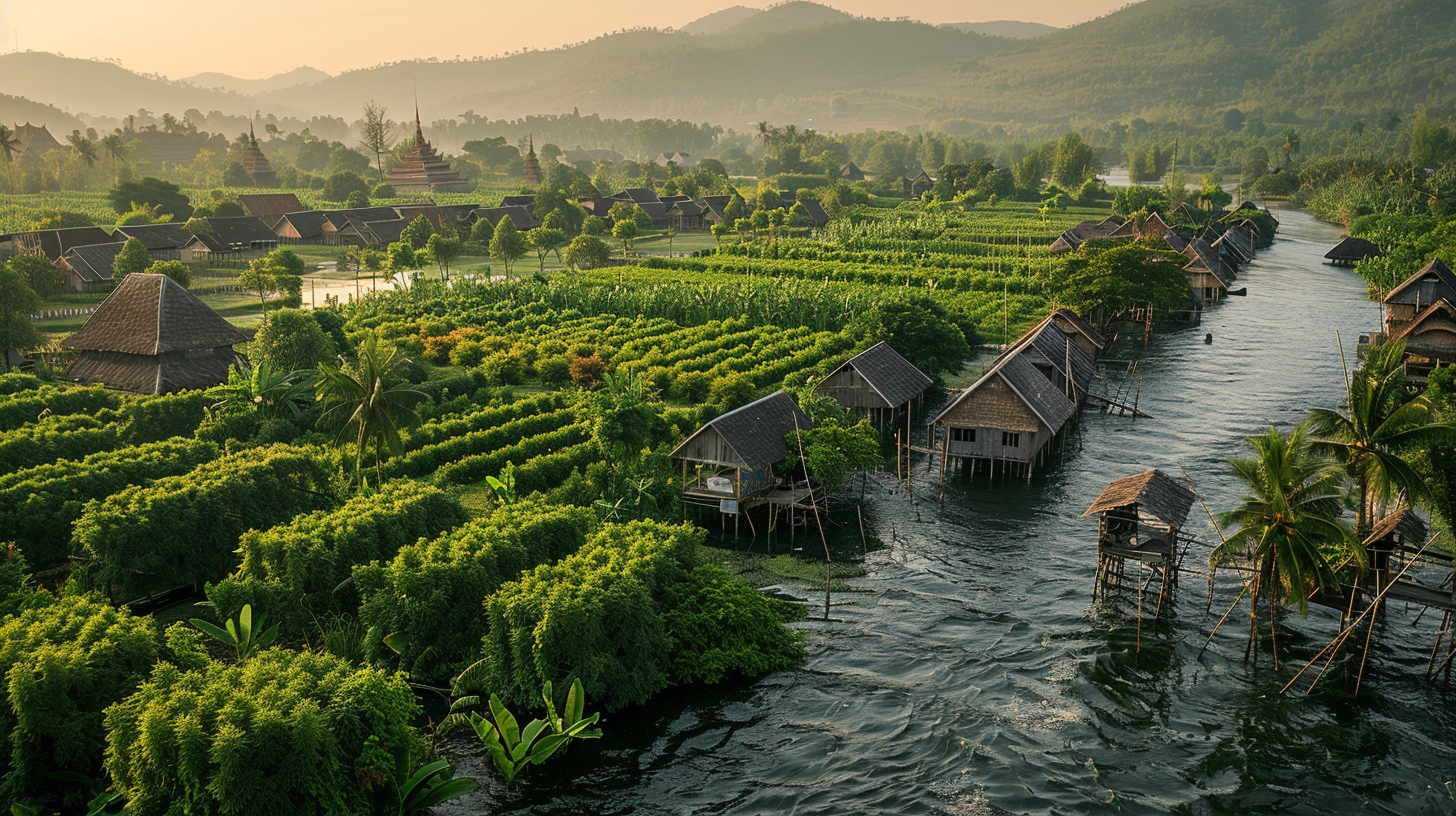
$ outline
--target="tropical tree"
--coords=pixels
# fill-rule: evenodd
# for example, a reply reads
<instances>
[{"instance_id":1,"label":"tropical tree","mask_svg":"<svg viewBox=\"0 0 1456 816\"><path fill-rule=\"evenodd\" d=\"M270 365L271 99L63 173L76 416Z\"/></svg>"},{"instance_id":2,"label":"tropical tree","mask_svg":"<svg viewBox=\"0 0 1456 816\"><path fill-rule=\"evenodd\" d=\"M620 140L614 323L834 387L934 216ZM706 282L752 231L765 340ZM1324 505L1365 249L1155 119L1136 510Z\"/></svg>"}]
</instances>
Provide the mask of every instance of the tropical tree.
<instances>
[{"instance_id":1,"label":"tropical tree","mask_svg":"<svg viewBox=\"0 0 1456 816\"><path fill-rule=\"evenodd\" d=\"M85 187L89 189L90 172L99 159L99 153L95 142L84 135L77 129L68 136L68 140L85 167Z\"/></svg>"},{"instance_id":2,"label":"tropical tree","mask_svg":"<svg viewBox=\"0 0 1456 816\"><path fill-rule=\"evenodd\" d=\"M525 239L516 227L512 218L504 215L496 224L490 244L490 255L503 263L508 279L514 263L526 254L528 250L527 243Z\"/></svg>"},{"instance_id":3,"label":"tropical tree","mask_svg":"<svg viewBox=\"0 0 1456 816\"><path fill-rule=\"evenodd\" d=\"M0 265L0 359L0 367L8 371L8 356L5 351L12 348L26 348L38 345L42 339L31 323L31 317L39 306L40 300L20 272L13 269L11 264Z\"/></svg>"},{"instance_id":4,"label":"tropical tree","mask_svg":"<svg viewBox=\"0 0 1456 816\"><path fill-rule=\"evenodd\" d=\"M633 241L639 234L639 228L637 222L632 219L623 219L615 222L612 229L612 235L620 241L623 252L624 261Z\"/></svg>"},{"instance_id":5,"label":"tropical tree","mask_svg":"<svg viewBox=\"0 0 1456 816\"><path fill-rule=\"evenodd\" d=\"M404 449L399 430L413 425L418 419L416 406L429 399L428 395L405 380L402 370L407 361L398 350L382 341L378 334L371 332L364 337L355 362L339 367L320 365L322 377L316 387L317 398L324 408L321 421L339 425L336 442L341 442L352 435L356 454L355 471L360 474L365 450L372 442L377 484L382 486L382 461L384 448L397 455Z\"/></svg>"},{"instance_id":6,"label":"tropical tree","mask_svg":"<svg viewBox=\"0 0 1456 816\"><path fill-rule=\"evenodd\" d=\"M18 138L13 130L0 123L0 150L3 154L6 163L7 179L7 190L14 191L13 174L13 157L19 146Z\"/></svg>"},{"instance_id":7,"label":"tropical tree","mask_svg":"<svg viewBox=\"0 0 1456 816\"><path fill-rule=\"evenodd\" d=\"M119 284L127 275L146 272L153 262L151 255L139 239L132 237L127 240L113 262L113 279Z\"/></svg>"},{"instance_id":8,"label":"tropical tree","mask_svg":"<svg viewBox=\"0 0 1456 816\"><path fill-rule=\"evenodd\" d=\"M452 234L437 233L430 235L426 243L425 250L437 265L440 271L442 280L448 280L450 265L461 255L462 242Z\"/></svg>"},{"instance_id":9,"label":"tropical tree","mask_svg":"<svg viewBox=\"0 0 1456 816\"><path fill-rule=\"evenodd\" d=\"M1405 390L1404 341L1394 341L1369 348L1364 365L1350 376L1345 412L1319 408L1311 412L1317 448L1333 455L1357 487L1359 501L1356 530L1363 537L1390 502L1403 494L1406 501L1414 503L1429 495L1425 481L1404 457L1407 451L1436 442L1456 431L1456 427L1434 422L1428 395L1412 396Z\"/></svg>"},{"instance_id":10,"label":"tropical tree","mask_svg":"<svg viewBox=\"0 0 1456 816\"><path fill-rule=\"evenodd\" d=\"M312 372L277 370L266 359L251 368L236 364L230 368L228 381L208 389L204 394L215 401L209 409L224 414L256 413L264 420L287 418L297 420L310 402L310 391L314 382Z\"/></svg>"},{"instance_id":11,"label":"tropical tree","mask_svg":"<svg viewBox=\"0 0 1456 816\"><path fill-rule=\"evenodd\" d=\"M558 261L561 261L561 251L568 243L566 233L560 229L543 226L528 231L525 237L531 248L537 253L539 266L544 268L544 259L547 254L553 251L557 254Z\"/></svg>"},{"instance_id":12,"label":"tropical tree","mask_svg":"<svg viewBox=\"0 0 1456 816\"><path fill-rule=\"evenodd\" d=\"M362 145L376 156L376 166L379 179L383 181L382 155L392 150L395 140L392 130L386 116L386 108L371 100L365 105L363 122L361 126L362 138Z\"/></svg>"},{"instance_id":13,"label":"tropical tree","mask_svg":"<svg viewBox=\"0 0 1456 816\"><path fill-rule=\"evenodd\" d=\"M1348 566L1363 567L1366 558L1352 530L1340 521L1343 474L1337 465L1317 455L1308 434L1308 425L1300 425L1286 436L1273 428L1266 434L1248 439L1254 457L1230 462L1235 472L1251 491L1238 507L1220 516L1220 525L1235 527L1211 553L1209 562L1214 568L1239 560L1252 569L1251 641L1256 633L1258 603L1263 598L1273 605L1296 604L1302 616L1307 614L1309 600L1317 591L1337 586L1337 572Z\"/></svg>"},{"instance_id":14,"label":"tropical tree","mask_svg":"<svg viewBox=\"0 0 1456 816\"><path fill-rule=\"evenodd\" d=\"M100 141L101 148L106 154L113 165L114 185L119 183L119 167L126 162L126 154L128 150L128 146L120 133L114 133L103 137Z\"/></svg>"}]
</instances>

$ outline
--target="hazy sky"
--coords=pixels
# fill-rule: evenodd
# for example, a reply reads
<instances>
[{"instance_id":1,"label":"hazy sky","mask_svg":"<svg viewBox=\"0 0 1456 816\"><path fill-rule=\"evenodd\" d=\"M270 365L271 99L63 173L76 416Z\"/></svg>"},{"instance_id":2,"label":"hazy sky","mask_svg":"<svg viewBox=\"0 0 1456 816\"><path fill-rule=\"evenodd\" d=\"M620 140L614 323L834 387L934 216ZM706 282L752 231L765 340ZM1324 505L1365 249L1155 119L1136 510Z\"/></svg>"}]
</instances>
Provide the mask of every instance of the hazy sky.
<instances>
[{"instance_id":1,"label":"hazy sky","mask_svg":"<svg viewBox=\"0 0 1456 816\"><path fill-rule=\"evenodd\" d=\"M485 0L351 0L342 3L317 0L25 0L0 0L0 53L20 49L56 52L73 57L118 58L127 68L179 78L210 70L248 78L262 78L307 64L332 73L382 62L425 57L490 56L529 47L546 48L591 38L615 29L640 26L676 27L729 5L766 6L766 2L722 0L666 4L657 0ZM1127 0L1020 0L1014 4L984 0L832 0L827 4L859 16L908 17L934 23L1014 19L1069 26L1127 5Z\"/></svg>"}]
</instances>

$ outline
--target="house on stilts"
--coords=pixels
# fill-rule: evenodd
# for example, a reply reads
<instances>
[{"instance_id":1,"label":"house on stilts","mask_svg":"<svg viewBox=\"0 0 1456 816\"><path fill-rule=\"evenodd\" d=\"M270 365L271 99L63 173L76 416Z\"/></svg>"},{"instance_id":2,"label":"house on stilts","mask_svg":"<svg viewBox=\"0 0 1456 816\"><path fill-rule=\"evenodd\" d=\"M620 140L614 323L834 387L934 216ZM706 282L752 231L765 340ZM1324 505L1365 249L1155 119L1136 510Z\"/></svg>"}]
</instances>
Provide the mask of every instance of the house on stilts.
<instances>
[{"instance_id":1,"label":"house on stilts","mask_svg":"<svg viewBox=\"0 0 1456 816\"><path fill-rule=\"evenodd\" d=\"M1156 468L1143 473L1118 479L1110 483L1082 516L1098 516L1098 566L1095 593L1100 594L1123 585L1126 561L1131 558L1139 563L1139 572L1146 566L1160 581L1159 609L1166 593L1176 586L1180 535L1195 497L1191 489ZM1146 584L1140 579L1134 582L1141 590Z\"/></svg>"},{"instance_id":2,"label":"house on stilts","mask_svg":"<svg viewBox=\"0 0 1456 816\"><path fill-rule=\"evenodd\" d=\"M879 426L892 422L901 408L913 409L914 402L932 385L932 380L887 344L880 342L843 363L815 387L816 393L831 397L853 414L870 418Z\"/></svg>"},{"instance_id":3,"label":"house on stilts","mask_svg":"<svg viewBox=\"0 0 1456 816\"><path fill-rule=\"evenodd\" d=\"M1027 354L1007 353L978 380L959 394L930 424L941 435L942 476L951 464L963 464L970 461L974 470L984 463L990 474L1023 475L1029 480L1037 463L1044 461L1052 444L1077 414L1076 404L1035 366Z\"/></svg>"}]
</instances>

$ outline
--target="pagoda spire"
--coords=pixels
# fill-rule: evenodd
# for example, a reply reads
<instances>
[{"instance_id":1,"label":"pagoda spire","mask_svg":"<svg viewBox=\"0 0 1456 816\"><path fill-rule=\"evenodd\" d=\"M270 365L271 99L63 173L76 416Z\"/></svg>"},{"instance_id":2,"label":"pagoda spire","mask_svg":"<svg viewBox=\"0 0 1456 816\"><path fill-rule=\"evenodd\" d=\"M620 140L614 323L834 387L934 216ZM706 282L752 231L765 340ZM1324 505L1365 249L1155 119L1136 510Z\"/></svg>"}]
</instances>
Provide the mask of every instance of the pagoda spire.
<instances>
[{"instance_id":1,"label":"pagoda spire","mask_svg":"<svg viewBox=\"0 0 1456 816\"><path fill-rule=\"evenodd\" d=\"M415 142L417 147L424 144L421 121L418 104L418 95L416 87L415 94L415 109L416 119Z\"/></svg>"}]
</instances>

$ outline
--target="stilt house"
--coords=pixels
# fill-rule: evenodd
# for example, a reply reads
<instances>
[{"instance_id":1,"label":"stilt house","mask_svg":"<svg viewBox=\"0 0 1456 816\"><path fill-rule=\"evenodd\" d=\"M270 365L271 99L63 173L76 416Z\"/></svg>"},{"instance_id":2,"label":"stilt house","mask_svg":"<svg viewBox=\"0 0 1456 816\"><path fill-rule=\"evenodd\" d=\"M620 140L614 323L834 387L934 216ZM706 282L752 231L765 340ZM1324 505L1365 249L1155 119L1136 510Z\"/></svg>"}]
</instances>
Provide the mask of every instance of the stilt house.
<instances>
[{"instance_id":1,"label":"stilt house","mask_svg":"<svg viewBox=\"0 0 1456 816\"><path fill-rule=\"evenodd\" d=\"M853 413L871 416L881 423L887 421L903 406L908 406L931 386L932 380L887 344L882 341L845 362L816 386L815 391L835 399L839 404Z\"/></svg>"},{"instance_id":2,"label":"stilt house","mask_svg":"<svg viewBox=\"0 0 1456 816\"><path fill-rule=\"evenodd\" d=\"M785 437L796 429L809 430L814 425L785 391L778 392L724 414L707 423L681 443L671 454L671 458L681 461L684 503L719 508L722 512L735 514L764 499L778 482L771 466L790 452Z\"/></svg>"},{"instance_id":3,"label":"stilt house","mask_svg":"<svg viewBox=\"0 0 1456 816\"><path fill-rule=\"evenodd\" d=\"M1379 257L1381 253L1377 245L1362 238L1349 237L1333 248L1324 256L1331 265L1351 267L1360 261L1372 257Z\"/></svg>"},{"instance_id":4,"label":"stilt house","mask_svg":"<svg viewBox=\"0 0 1456 816\"><path fill-rule=\"evenodd\" d=\"M1235 277L1234 273L1215 250L1201 238L1194 238L1180 253L1190 260L1183 268L1189 277L1190 286L1199 293L1205 303L1212 304L1224 300Z\"/></svg>"},{"instance_id":5,"label":"stilt house","mask_svg":"<svg viewBox=\"0 0 1456 816\"><path fill-rule=\"evenodd\" d=\"M1387 329L1392 334L1436 302L1443 299L1456 305L1456 277L1442 260L1437 258L1393 289L1384 299Z\"/></svg>"},{"instance_id":6,"label":"stilt house","mask_svg":"<svg viewBox=\"0 0 1456 816\"><path fill-rule=\"evenodd\" d=\"M1444 298L1427 307L1413 319L1405 323L1389 337L1391 341L1405 341L1405 372L1408 383L1424 383L1431 371L1438 367L1456 364L1456 307Z\"/></svg>"},{"instance_id":7,"label":"stilt house","mask_svg":"<svg viewBox=\"0 0 1456 816\"><path fill-rule=\"evenodd\" d=\"M235 357L232 346L250 339L186 289L165 275L137 273L127 276L75 334L63 341L61 346L81 352L66 374L69 380L141 393L164 393L178 390L207 388L225 382Z\"/></svg>"},{"instance_id":8,"label":"stilt house","mask_svg":"<svg viewBox=\"0 0 1456 816\"><path fill-rule=\"evenodd\" d=\"M1114 551L1124 556L1139 557L1169 557L1176 554L1177 539L1195 497L1189 488L1157 469L1150 469L1142 473L1113 481L1084 513L1083 517L1097 514L1099 518L1098 540L1100 549Z\"/></svg>"},{"instance_id":9,"label":"stilt house","mask_svg":"<svg viewBox=\"0 0 1456 816\"><path fill-rule=\"evenodd\" d=\"M1044 457L1045 450L1076 414L1075 404L1022 354L1006 354L972 386L964 390L932 422L932 426L945 428L944 459L987 461L994 476L998 464L1002 469L1013 468L1030 478L1035 463Z\"/></svg>"}]
</instances>

